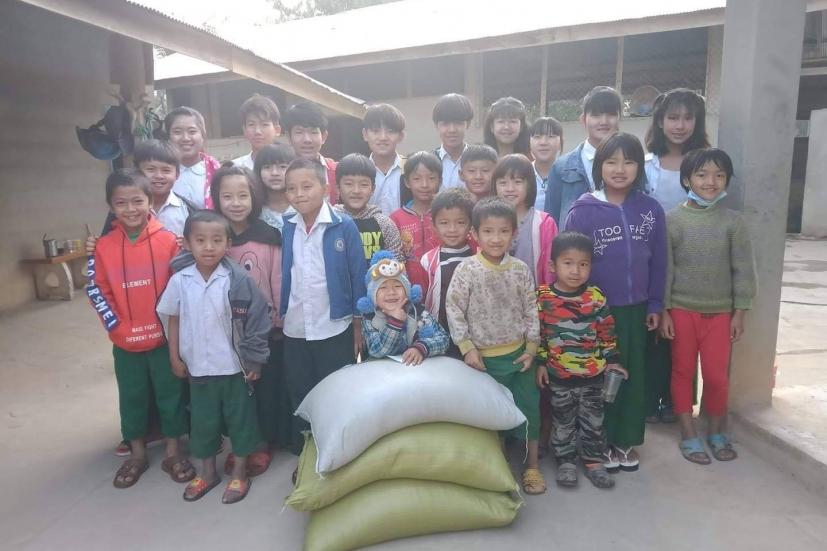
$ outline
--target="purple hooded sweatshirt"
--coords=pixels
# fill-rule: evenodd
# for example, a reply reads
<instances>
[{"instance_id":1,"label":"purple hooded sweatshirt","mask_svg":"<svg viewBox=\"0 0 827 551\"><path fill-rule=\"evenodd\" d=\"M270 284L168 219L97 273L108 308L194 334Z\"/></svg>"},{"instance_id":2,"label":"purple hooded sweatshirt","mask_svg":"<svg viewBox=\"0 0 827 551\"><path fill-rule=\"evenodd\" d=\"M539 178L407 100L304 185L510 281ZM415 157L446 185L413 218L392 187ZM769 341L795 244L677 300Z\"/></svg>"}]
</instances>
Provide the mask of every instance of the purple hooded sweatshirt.
<instances>
[{"instance_id":1,"label":"purple hooded sweatshirt","mask_svg":"<svg viewBox=\"0 0 827 551\"><path fill-rule=\"evenodd\" d=\"M667 236L665 214L658 201L639 191L632 191L621 206L600 199L589 193L584 194L573 204L565 223L565 230L581 232L594 240L594 251L590 281L604 291L610 306L626 306L647 302L647 313L659 313L663 310L667 257Z\"/></svg>"}]
</instances>

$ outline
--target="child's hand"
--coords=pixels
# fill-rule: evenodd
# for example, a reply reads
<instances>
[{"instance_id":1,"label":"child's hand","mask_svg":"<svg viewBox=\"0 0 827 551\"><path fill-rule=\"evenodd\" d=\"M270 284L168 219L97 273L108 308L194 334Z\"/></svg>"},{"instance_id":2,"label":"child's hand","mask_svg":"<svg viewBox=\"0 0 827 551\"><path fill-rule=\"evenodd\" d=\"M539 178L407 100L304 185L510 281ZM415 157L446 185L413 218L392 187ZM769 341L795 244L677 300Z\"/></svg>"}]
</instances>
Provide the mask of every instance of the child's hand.
<instances>
[{"instance_id":1,"label":"child's hand","mask_svg":"<svg viewBox=\"0 0 827 551\"><path fill-rule=\"evenodd\" d=\"M183 249L184 245L184 240L182 236L177 236L176 238L176 242L179 249Z\"/></svg>"},{"instance_id":2,"label":"child's hand","mask_svg":"<svg viewBox=\"0 0 827 551\"><path fill-rule=\"evenodd\" d=\"M478 350L473 349L464 355L464 360L466 364L480 371L486 371L484 363L480 354Z\"/></svg>"},{"instance_id":3,"label":"child's hand","mask_svg":"<svg viewBox=\"0 0 827 551\"><path fill-rule=\"evenodd\" d=\"M731 342L736 342L740 339L743 334L744 330L744 318L745 310L735 310L732 317L730 325L730 334Z\"/></svg>"},{"instance_id":4,"label":"child's hand","mask_svg":"<svg viewBox=\"0 0 827 551\"><path fill-rule=\"evenodd\" d=\"M675 335L674 324L670 314L669 314L668 310L664 310L661 316L659 328L659 336L664 339L669 340L673 340Z\"/></svg>"},{"instance_id":5,"label":"child's hand","mask_svg":"<svg viewBox=\"0 0 827 551\"><path fill-rule=\"evenodd\" d=\"M651 313L647 315L646 322L646 326L648 331L654 331L659 327L660 314L656 313Z\"/></svg>"},{"instance_id":6,"label":"child's hand","mask_svg":"<svg viewBox=\"0 0 827 551\"><path fill-rule=\"evenodd\" d=\"M536 383L539 388L545 388L549 383L549 377L547 369L545 365L539 364L537 367L536 379Z\"/></svg>"},{"instance_id":7,"label":"child's hand","mask_svg":"<svg viewBox=\"0 0 827 551\"><path fill-rule=\"evenodd\" d=\"M614 371L618 372L622 374L625 380L628 380L629 376L628 371L619 364L615 363L606 365L606 371Z\"/></svg>"},{"instance_id":8,"label":"child's hand","mask_svg":"<svg viewBox=\"0 0 827 551\"><path fill-rule=\"evenodd\" d=\"M260 374L261 373L249 371L245 376L245 381L250 382L252 382L260 379Z\"/></svg>"},{"instance_id":9,"label":"child's hand","mask_svg":"<svg viewBox=\"0 0 827 551\"><path fill-rule=\"evenodd\" d=\"M409 347L402 355L402 360L405 365L418 365L422 363L424 359L424 357L420 350L414 347Z\"/></svg>"},{"instance_id":10,"label":"child's hand","mask_svg":"<svg viewBox=\"0 0 827 551\"><path fill-rule=\"evenodd\" d=\"M400 308L402 307L392 310L381 310L385 316L393 318L399 321L404 321L408 318L404 308Z\"/></svg>"},{"instance_id":11,"label":"child's hand","mask_svg":"<svg viewBox=\"0 0 827 551\"><path fill-rule=\"evenodd\" d=\"M96 243L98 238L92 234L88 234L85 243L85 251L88 256L94 255L95 251Z\"/></svg>"},{"instance_id":12,"label":"child's hand","mask_svg":"<svg viewBox=\"0 0 827 551\"><path fill-rule=\"evenodd\" d=\"M179 358L171 358L171 365L173 373L176 377L184 379L188 377L188 370L185 363Z\"/></svg>"},{"instance_id":13,"label":"child's hand","mask_svg":"<svg viewBox=\"0 0 827 551\"><path fill-rule=\"evenodd\" d=\"M524 353L515 360L514 359L513 365L521 364L524 366L520 369L520 373L528 371L532 367L534 360L534 356L526 352Z\"/></svg>"},{"instance_id":14,"label":"child's hand","mask_svg":"<svg viewBox=\"0 0 827 551\"><path fill-rule=\"evenodd\" d=\"M364 349L364 344L361 324L361 320L355 318L352 324L353 328L354 350L354 355L358 361L359 357Z\"/></svg>"}]
</instances>

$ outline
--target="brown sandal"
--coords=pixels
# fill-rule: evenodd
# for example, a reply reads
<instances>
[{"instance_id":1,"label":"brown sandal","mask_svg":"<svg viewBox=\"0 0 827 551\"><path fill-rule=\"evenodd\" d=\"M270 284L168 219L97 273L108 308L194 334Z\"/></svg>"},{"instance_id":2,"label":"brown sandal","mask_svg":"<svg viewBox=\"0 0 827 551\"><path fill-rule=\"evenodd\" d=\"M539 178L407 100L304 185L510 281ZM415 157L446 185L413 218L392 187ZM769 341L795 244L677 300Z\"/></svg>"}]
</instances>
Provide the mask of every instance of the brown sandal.
<instances>
[{"instance_id":1,"label":"brown sandal","mask_svg":"<svg viewBox=\"0 0 827 551\"><path fill-rule=\"evenodd\" d=\"M197 477L190 481L183 494L183 500L190 502L195 501L201 498L221 482L221 478L217 476L213 481L209 483L204 479L200 477Z\"/></svg>"},{"instance_id":2,"label":"brown sandal","mask_svg":"<svg viewBox=\"0 0 827 551\"><path fill-rule=\"evenodd\" d=\"M129 488L138 482L141 476L148 468L149 465L147 460L142 461L134 459L127 459L120 467L116 473L113 483L114 487L121 489Z\"/></svg>"},{"instance_id":3,"label":"brown sandal","mask_svg":"<svg viewBox=\"0 0 827 551\"><path fill-rule=\"evenodd\" d=\"M182 483L188 482L195 478L196 474L195 469L191 463L186 457L176 455L165 458L163 461L161 467L164 472L168 473L173 482Z\"/></svg>"},{"instance_id":4,"label":"brown sandal","mask_svg":"<svg viewBox=\"0 0 827 551\"><path fill-rule=\"evenodd\" d=\"M250 487L252 483L252 479L248 478L245 482L239 479L234 479L229 482L222 496L222 503L227 504L231 504L236 503L244 499L249 491Z\"/></svg>"}]
</instances>

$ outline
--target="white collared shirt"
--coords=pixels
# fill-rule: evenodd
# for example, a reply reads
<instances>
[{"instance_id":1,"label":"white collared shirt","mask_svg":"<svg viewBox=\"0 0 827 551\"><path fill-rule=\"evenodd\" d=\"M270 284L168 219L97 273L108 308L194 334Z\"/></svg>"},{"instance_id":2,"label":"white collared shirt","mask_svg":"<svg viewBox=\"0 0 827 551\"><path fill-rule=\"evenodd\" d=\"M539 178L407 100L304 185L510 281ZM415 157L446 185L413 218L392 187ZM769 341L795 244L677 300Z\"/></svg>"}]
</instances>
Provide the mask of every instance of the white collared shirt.
<instances>
[{"instance_id":1,"label":"white collared shirt","mask_svg":"<svg viewBox=\"0 0 827 551\"><path fill-rule=\"evenodd\" d=\"M375 187L374 192L369 203L378 206L384 215L389 215L394 211L401 207L400 190L400 181L402 172L401 163L401 157L397 154L394 162L386 174L376 168ZM370 157L373 162L373 154Z\"/></svg>"},{"instance_id":2,"label":"white collared shirt","mask_svg":"<svg viewBox=\"0 0 827 551\"><path fill-rule=\"evenodd\" d=\"M322 207L309 232L301 215L297 213L289 220L297 224L292 243L293 259L291 270L291 283L288 306L284 319L284 334L289 337L311 341L327 339L340 334L347 329L351 322L351 316L332 321L323 251L323 234L332 221L331 208L326 202Z\"/></svg>"},{"instance_id":3,"label":"white collared shirt","mask_svg":"<svg viewBox=\"0 0 827 551\"><path fill-rule=\"evenodd\" d=\"M545 199L549 178L550 180L550 170L548 176L544 179L536 169L535 162L531 162L535 173L537 194L534 206L536 210L544 211L545 207Z\"/></svg>"},{"instance_id":4,"label":"white collared shirt","mask_svg":"<svg viewBox=\"0 0 827 551\"><path fill-rule=\"evenodd\" d=\"M583 142L583 147L581 151L581 158L591 190L595 190L595 186L592 175L593 163L597 149L587 140Z\"/></svg>"},{"instance_id":5,"label":"white collared shirt","mask_svg":"<svg viewBox=\"0 0 827 551\"><path fill-rule=\"evenodd\" d=\"M442 163L443 168L441 189L447 189L451 187L462 187L464 185L459 176L460 166L459 158L455 162L443 147L442 144L438 150L438 155ZM464 152L468 146L467 143L464 143L462 152Z\"/></svg>"},{"instance_id":6,"label":"white collared shirt","mask_svg":"<svg viewBox=\"0 0 827 551\"><path fill-rule=\"evenodd\" d=\"M189 167L183 165L179 165L179 175L172 189L177 195L189 201L195 206L200 209L205 208L206 200L206 165L203 159L197 163Z\"/></svg>"},{"instance_id":7,"label":"white collared shirt","mask_svg":"<svg viewBox=\"0 0 827 551\"><path fill-rule=\"evenodd\" d=\"M189 214L189 210L186 205L178 195L172 190L168 196L166 202L157 211L151 209L152 214L156 217L163 227L174 234L179 237L183 236L184 225Z\"/></svg>"},{"instance_id":8,"label":"white collared shirt","mask_svg":"<svg viewBox=\"0 0 827 551\"><path fill-rule=\"evenodd\" d=\"M252 171L254 168L254 161L252 156L252 152L237 158L232 161L235 166L240 166L245 167Z\"/></svg>"},{"instance_id":9,"label":"white collared shirt","mask_svg":"<svg viewBox=\"0 0 827 551\"><path fill-rule=\"evenodd\" d=\"M241 371L240 361L232 343L232 329L231 312L228 294L230 285L230 270L222 264L218 265L206 282L194 264L185 268L173 275L159 301L157 308L158 314L164 316L179 315L179 353L189 372L193 377L227 375L232 375Z\"/></svg>"}]
</instances>

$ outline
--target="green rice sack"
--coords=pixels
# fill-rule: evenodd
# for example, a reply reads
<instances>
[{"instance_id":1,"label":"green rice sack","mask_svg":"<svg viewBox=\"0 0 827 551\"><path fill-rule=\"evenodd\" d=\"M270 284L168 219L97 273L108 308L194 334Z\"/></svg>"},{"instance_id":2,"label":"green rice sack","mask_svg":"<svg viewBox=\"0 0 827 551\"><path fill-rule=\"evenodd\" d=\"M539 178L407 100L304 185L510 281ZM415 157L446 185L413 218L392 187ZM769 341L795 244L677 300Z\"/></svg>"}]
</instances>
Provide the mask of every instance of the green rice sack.
<instances>
[{"instance_id":1,"label":"green rice sack","mask_svg":"<svg viewBox=\"0 0 827 551\"><path fill-rule=\"evenodd\" d=\"M335 502L342 497L366 485L379 480L403 478L449 482L479 489L499 492L516 491L518 486L502 453L497 432L451 423L428 423L402 429L381 438L352 462L321 477L315 471L317 452L313 438L306 432L304 449L299 459L297 484L285 503L298 511L314 511Z\"/></svg>"},{"instance_id":2,"label":"green rice sack","mask_svg":"<svg viewBox=\"0 0 827 551\"><path fill-rule=\"evenodd\" d=\"M375 482L349 494L334 504L312 513L307 527L304 551L346 551L400 538L442 532L468 530L506 526L513 521L522 502L517 494L486 491L444 482L402 479Z\"/></svg>"}]
</instances>

